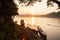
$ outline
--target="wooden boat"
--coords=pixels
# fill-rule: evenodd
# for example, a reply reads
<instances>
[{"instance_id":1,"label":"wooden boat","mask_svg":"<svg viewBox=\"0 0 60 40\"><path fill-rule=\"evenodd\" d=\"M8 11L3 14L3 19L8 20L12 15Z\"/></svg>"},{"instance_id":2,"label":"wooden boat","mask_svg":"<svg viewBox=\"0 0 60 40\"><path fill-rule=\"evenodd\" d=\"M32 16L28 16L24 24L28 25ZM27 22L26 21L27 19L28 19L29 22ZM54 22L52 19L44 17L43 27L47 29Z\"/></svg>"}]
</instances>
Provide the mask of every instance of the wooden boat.
<instances>
[{"instance_id":1,"label":"wooden boat","mask_svg":"<svg viewBox=\"0 0 60 40\"><path fill-rule=\"evenodd\" d=\"M46 33L42 30L43 29L39 27L41 26L33 25L28 25L29 28L33 30L32 31L36 33L36 35L37 35L44 40L47 40L47 36Z\"/></svg>"}]
</instances>

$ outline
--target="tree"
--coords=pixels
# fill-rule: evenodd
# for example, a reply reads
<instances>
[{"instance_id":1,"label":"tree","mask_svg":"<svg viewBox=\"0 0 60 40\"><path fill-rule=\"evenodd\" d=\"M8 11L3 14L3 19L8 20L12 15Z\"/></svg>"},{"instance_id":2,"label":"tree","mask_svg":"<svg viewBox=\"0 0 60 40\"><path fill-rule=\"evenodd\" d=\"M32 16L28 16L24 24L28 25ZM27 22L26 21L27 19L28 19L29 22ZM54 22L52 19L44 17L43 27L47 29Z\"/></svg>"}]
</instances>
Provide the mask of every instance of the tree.
<instances>
[{"instance_id":1,"label":"tree","mask_svg":"<svg viewBox=\"0 0 60 40\"><path fill-rule=\"evenodd\" d=\"M15 29L15 23L13 22L11 17L18 14L17 12L17 8L13 1L14 0L0 0L0 33L1 37L0 35L0 40L15 40L16 37L15 36L16 27Z\"/></svg>"},{"instance_id":2,"label":"tree","mask_svg":"<svg viewBox=\"0 0 60 40\"><path fill-rule=\"evenodd\" d=\"M41 2L42 0L19 0L20 1L20 3L25 3L25 2L28 2L26 6L29 6L30 5L33 6L33 3L35 3L36 1ZM29 2L28 1L29 1Z\"/></svg>"},{"instance_id":3,"label":"tree","mask_svg":"<svg viewBox=\"0 0 60 40\"><path fill-rule=\"evenodd\" d=\"M13 1L14 0L0 0L0 40L18 40L17 38L18 37L16 33L16 29L15 26L19 26L20 28L20 25L15 24L12 19L11 17L18 14L17 12L17 8ZM21 36L19 35L20 36L20 39L19 40L21 39L21 37L24 33L25 36L26 34L26 39L28 40L41 40L41 39L36 33L35 31L29 28L26 29L21 27L18 31L21 32L19 34L22 34ZM21 0L19 1L24 2L24 0L23 1ZM29 1L31 2L32 0ZM34 31L35 33L33 33ZM30 4L30 3L29 2L29 4ZM27 4L27 6L28 6L28 5ZM27 34L28 34L28 35L27 36ZM30 34L30 35L29 36L29 34ZM31 39L31 38L32 38L33 39Z\"/></svg>"},{"instance_id":4,"label":"tree","mask_svg":"<svg viewBox=\"0 0 60 40\"><path fill-rule=\"evenodd\" d=\"M52 5L50 2L52 1L56 3L57 3L59 8L57 9L60 9L60 1L56 0L48 0L47 3L48 7L50 4Z\"/></svg>"}]
</instances>

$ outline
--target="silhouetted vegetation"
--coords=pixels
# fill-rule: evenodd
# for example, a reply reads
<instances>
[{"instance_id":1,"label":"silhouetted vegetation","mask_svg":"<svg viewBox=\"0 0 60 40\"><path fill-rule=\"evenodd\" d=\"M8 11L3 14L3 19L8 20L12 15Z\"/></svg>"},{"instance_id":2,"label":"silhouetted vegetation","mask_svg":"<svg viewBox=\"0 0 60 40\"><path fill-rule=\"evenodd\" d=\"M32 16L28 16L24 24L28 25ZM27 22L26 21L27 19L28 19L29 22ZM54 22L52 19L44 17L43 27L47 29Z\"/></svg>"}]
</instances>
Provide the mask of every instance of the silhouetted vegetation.
<instances>
[{"instance_id":1,"label":"silhouetted vegetation","mask_svg":"<svg viewBox=\"0 0 60 40\"><path fill-rule=\"evenodd\" d=\"M36 30L35 30L28 28L24 28L17 24L13 22L13 19L11 17L18 14L17 12L17 8L13 1L14 0L0 0L0 40L22 40L22 38L25 38L27 40L47 40L42 38L36 34Z\"/></svg>"},{"instance_id":2,"label":"silhouetted vegetation","mask_svg":"<svg viewBox=\"0 0 60 40\"><path fill-rule=\"evenodd\" d=\"M17 10L16 6L13 1L14 0L0 0L0 40L16 40L16 35L15 31L16 33L15 23L13 22L11 17L15 15L17 15Z\"/></svg>"},{"instance_id":3,"label":"silhouetted vegetation","mask_svg":"<svg viewBox=\"0 0 60 40\"><path fill-rule=\"evenodd\" d=\"M29 6L30 5L33 6L33 3L35 3L36 1L41 2L42 0L19 0L20 1L20 3L27 3L27 5L24 6ZM29 2L28 1L29 1ZM27 2L28 2L28 3Z\"/></svg>"},{"instance_id":4,"label":"silhouetted vegetation","mask_svg":"<svg viewBox=\"0 0 60 40\"><path fill-rule=\"evenodd\" d=\"M54 2L58 4L59 10L60 8L60 2L57 0L48 0L47 3L49 6L49 2L53 1Z\"/></svg>"}]
</instances>

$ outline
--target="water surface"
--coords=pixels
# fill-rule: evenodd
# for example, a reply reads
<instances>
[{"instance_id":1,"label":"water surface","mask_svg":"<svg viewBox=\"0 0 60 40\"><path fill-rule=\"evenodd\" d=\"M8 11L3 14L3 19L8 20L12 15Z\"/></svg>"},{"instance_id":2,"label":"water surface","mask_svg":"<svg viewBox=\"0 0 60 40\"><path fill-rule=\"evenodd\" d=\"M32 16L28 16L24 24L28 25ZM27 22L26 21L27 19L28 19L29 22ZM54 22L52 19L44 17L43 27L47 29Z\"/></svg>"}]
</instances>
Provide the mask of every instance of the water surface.
<instances>
[{"instance_id":1,"label":"water surface","mask_svg":"<svg viewBox=\"0 0 60 40\"><path fill-rule=\"evenodd\" d=\"M47 40L60 40L60 18L51 18L39 17L16 17L15 21L16 19L18 22L18 24L20 24L20 20L22 19L26 20L25 21L26 26L27 24L36 25L40 26L47 35Z\"/></svg>"}]
</instances>

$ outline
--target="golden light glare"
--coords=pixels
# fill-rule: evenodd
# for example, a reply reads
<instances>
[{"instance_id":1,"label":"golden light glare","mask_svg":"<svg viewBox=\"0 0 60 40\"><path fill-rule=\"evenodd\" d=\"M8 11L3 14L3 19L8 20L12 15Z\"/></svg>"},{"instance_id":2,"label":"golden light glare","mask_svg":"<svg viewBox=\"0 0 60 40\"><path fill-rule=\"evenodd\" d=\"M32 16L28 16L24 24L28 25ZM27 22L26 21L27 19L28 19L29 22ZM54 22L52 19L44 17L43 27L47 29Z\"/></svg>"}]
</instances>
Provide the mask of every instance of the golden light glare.
<instances>
[{"instance_id":1,"label":"golden light glare","mask_svg":"<svg viewBox=\"0 0 60 40\"><path fill-rule=\"evenodd\" d=\"M34 17L32 17L32 25L34 25L34 21L35 21Z\"/></svg>"},{"instance_id":2,"label":"golden light glare","mask_svg":"<svg viewBox=\"0 0 60 40\"><path fill-rule=\"evenodd\" d=\"M30 12L33 16L35 14L35 10L33 9L31 9Z\"/></svg>"},{"instance_id":3,"label":"golden light glare","mask_svg":"<svg viewBox=\"0 0 60 40\"><path fill-rule=\"evenodd\" d=\"M25 6L25 4L24 3L18 4L20 3L16 0L15 1L16 5L17 3L18 9L18 13L21 14L32 14L36 15L36 14L40 15L44 15L52 12L56 12L57 11L58 5L57 4L52 2L52 3L54 6L53 7L51 6L47 7L47 0L43 0L40 2L35 1L37 2L32 4L34 5L32 6ZM24 7L21 6L22 4L23 6ZM26 4L27 4L27 3L26 2Z\"/></svg>"}]
</instances>

